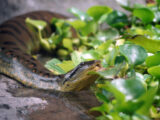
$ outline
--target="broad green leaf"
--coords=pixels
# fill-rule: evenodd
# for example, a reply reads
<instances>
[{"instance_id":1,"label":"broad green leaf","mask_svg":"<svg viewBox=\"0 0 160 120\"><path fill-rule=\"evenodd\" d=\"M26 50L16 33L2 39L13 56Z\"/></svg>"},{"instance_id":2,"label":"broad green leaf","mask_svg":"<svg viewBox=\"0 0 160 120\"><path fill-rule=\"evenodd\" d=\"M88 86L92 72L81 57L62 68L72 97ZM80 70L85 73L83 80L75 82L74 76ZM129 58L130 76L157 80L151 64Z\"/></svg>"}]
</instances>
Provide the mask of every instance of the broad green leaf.
<instances>
[{"instance_id":1,"label":"broad green leaf","mask_svg":"<svg viewBox=\"0 0 160 120\"><path fill-rule=\"evenodd\" d=\"M145 62L146 62L147 67L152 67L153 66L160 65L160 52L159 52L151 56L149 56L147 57Z\"/></svg>"},{"instance_id":2,"label":"broad green leaf","mask_svg":"<svg viewBox=\"0 0 160 120\"><path fill-rule=\"evenodd\" d=\"M28 18L24 21L26 21L26 23L31 25L35 27L39 30L41 31L42 30L46 27L47 23L45 21L39 20L34 20L30 18Z\"/></svg>"},{"instance_id":3,"label":"broad green leaf","mask_svg":"<svg viewBox=\"0 0 160 120\"><path fill-rule=\"evenodd\" d=\"M109 120L109 118L113 118L112 117L108 115L106 116L100 116L95 119L97 120ZM117 118L116 120L118 120ZM109 116L109 117L108 118L108 116Z\"/></svg>"},{"instance_id":4,"label":"broad green leaf","mask_svg":"<svg viewBox=\"0 0 160 120\"><path fill-rule=\"evenodd\" d=\"M45 67L52 71L57 73L60 74L65 74L65 71L60 67L56 65L61 63L61 61L57 59L53 59L49 61L45 64Z\"/></svg>"},{"instance_id":5,"label":"broad green leaf","mask_svg":"<svg viewBox=\"0 0 160 120\"><path fill-rule=\"evenodd\" d=\"M132 120L151 120L149 117L142 114L134 114L131 119Z\"/></svg>"},{"instance_id":6,"label":"broad green leaf","mask_svg":"<svg viewBox=\"0 0 160 120\"><path fill-rule=\"evenodd\" d=\"M148 75L147 77L148 73L146 76L140 73L136 72L135 73L135 77L134 75L135 79L136 79L140 81L141 81L141 82L147 91L147 85L146 81L149 77ZM130 78L131 76L132 78L132 76L131 72L128 72L127 76Z\"/></svg>"},{"instance_id":7,"label":"broad green leaf","mask_svg":"<svg viewBox=\"0 0 160 120\"><path fill-rule=\"evenodd\" d=\"M115 62L116 56L118 55L118 51L116 47L113 46L113 47L108 48L110 49L110 48L112 49L108 51L110 52L107 54L106 53L105 59L109 66L113 66Z\"/></svg>"},{"instance_id":8,"label":"broad green leaf","mask_svg":"<svg viewBox=\"0 0 160 120\"><path fill-rule=\"evenodd\" d=\"M154 12L154 16L155 16L153 21L158 23L160 20L160 11L158 10Z\"/></svg>"},{"instance_id":9,"label":"broad green leaf","mask_svg":"<svg viewBox=\"0 0 160 120\"><path fill-rule=\"evenodd\" d=\"M144 105L140 108L137 110L137 113L144 115L147 115L148 116L150 111L149 111L151 107L155 96L158 89L158 83L148 89L146 93L137 100L140 101L144 101Z\"/></svg>"},{"instance_id":10,"label":"broad green leaf","mask_svg":"<svg viewBox=\"0 0 160 120\"><path fill-rule=\"evenodd\" d=\"M109 109L107 104L103 103L105 104L103 104L100 106L91 108L91 111L95 111L104 112L108 112L108 108Z\"/></svg>"},{"instance_id":11,"label":"broad green leaf","mask_svg":"<svg viewBox=\"0 0 160 120\"><path fill-rule=\"evenodd\" d=\"M115 29L113 28L109 28L111 29L106 29L108 30L98 32L96 35L97 40L99 40L103 42L105 42L107 40L113 40L119 36L119 32Z\"/></svg>"},{"instance_id":12,"label":"broad green leaf","mask_svg":"<svg viewBox=\"0 0 160 120\"><path fill-rule=\"evenodd\" d=\"M122 112L128 115L131 115L137 111L135 110L137 110L141 107L143 106L144 102L142 101L137 101L136 99L134 100L133 98L132 100L126 101L117 105L116 107L115 105L115 109L119 112Z\"/></svg>"},{"instance_id":13,"label":"broad green leaf","mask_svg":"<svg viewBox=\"0 0 160 120\"><path fill-rule=\"evenodd\" d=\"M81 20L75 20L73 21L67 21L71 26L77 30L82 28L86 26L86 22L85 22Z\"/></svg>"},{"instance_id":14,"label":"broad green leaf","mask_svg":"<svg viewBox=\"0 0 160 120\"><path fill-rule=\"evenodd\" d=\"M84 21L89 21L93 19L93 18L84 12L83 12L76 8L73 7L68 10L68 11L73 14L81 20Z\"/></svg>"},{"instance_id":15,"label":"broad green leaf","mask_svg":"<svg viewBox=\"0 0 160 120\"><path fill-rule=\"evenodd\" d=\"M72 52L71 57L72 60L75 66L76 66L82 62L83 62L83 58L82 60L81 55L82 53L77 51L73 51L75 52Z\"/></svg>"},{"instance_id":16,"label":"broad green leaf","mask_svg":"<svg viewBox=\"0 0 160 120\"><path fill-rule=\"evenodd\" d=\"M129 64L134 66L137 65L142 64L145 60L147 56L147 54L146 50L142 47L137 45L131 44L126 44L119 46L119 50L122 55L125 56Z\"/></svg>"},{"instance_id":17,"label":"broad green leaf","mask_svg":"<svg viewBox=\"0 0 160 120\"><path fill-rule=\"evenodd\" d=\"M137 3L136 2L133 6L134 9L141 8L145 8L145 5Z\"/></svg>"},{"instance_id":18,"label":"broad green leaf","mask_svg":"<svg viewBox=\"0 0 160 120\"><path fill-rule=\"evenodd\" d=\"M59 34L59 37L63 36L64 37L71 37L71 35L70 26L68 22L62 19L54 18L53 18L51 22L53 27L51 27L55 29L55 32L58 36Z\"/></svg>"},{"instance_id":19,"label":"broad green leaf","mask_svg":"<svg viewBox=\"0 0 160 120\"><path fill-rule=\"evenodd\" d=\"M58 63L57 65L62 68L65 72L67 72L71 70L75 67L72 61L63 61L62 63Z\"/></svg>"},{"instance_id":20,"label":"broad green leaf","mask_svg":"<svg viewBox=\"0 0 160 120\"><path fill-rule=\"evenodd\" d=\"M160 4L160 0L156 0L157 3Z\"/></svg>"},{"instance_id":21,"label":"broad green leaf","mask_svg":"<svg viewBox=\"0 0 160 120\"><path fill-rule=\"evenodd\" d=\"M119 70L116 69L118 68L109 68L111 69L106 69L108 70L98 72L99 75L107 79L112 79L116 77L118 75L119 71Z\"/></svg>"},{"instance_id":22,"label":"broad green leaf","mask_svg":"<svg viewBox=\"0 0 160 120\"><path fill-rule=\"evenodd\" d=\"M113 79L117 77L118 77L119 74L125 66L125 64L123 63L119 64L118 64L113 67L109 68L105 69L107 70L102 71L98 71L97 74L98 74L104 78L109 79Z\"/></svg>"},{"instance_id":23,"label":"broad green leaf","mask_svg":"<svg viewBox=\"0 0 160 120\"><path fill-rule=\"evenodd\" d=\"M114 97L113 96L112 94L104 89L98 89L98 91L96 91L96 96L99 101L106 103L110 102L110 98Z\"/></svg>"},{"instance_id":24,"label":"broad green leaf","mask_svg":"<svg viewBox=\"0 0 160 120\"><path fill-rule=\"evenodd\" d=\"M128 24L128 19L126 15L126 14L123 13L119 11L114 10L114 11L111 12L108 16L106 20L106 21L110 26L114 27L119 28L123 27Z\"/></svg>"},{"instance_id":25,"label":"broad green leaf","mask_svg":"<svg viewBox=\"0 0 160 120\"><path fill-rule=\"evenodd\" d=\"M148 39L147 37L139 35L133 37L131 38L126 39L134 43L143 47L149 52L154 53L158 51L160 51L160 40L158 40Z\"/></svg>"},{"instance_id":26,"label":"broad green leaf","mask_svg":"<svg viewBox=\"0 0 160 120\"><path fill-rule=\"evenodd\" d=\"M152 12L154 13L154 17L155 16L153 21L157 23L160 21L160 17L159 4L160 6L159 2L156 4L149 4L148 6L151 11L152 9Z\"/></svg>"},{"instance_id":27,"label":"broad green leaf","mask_svg":"<svg viewBox=\"0 0 160 120\"><path fill-rule=\"evenodd\" d=\"M125 99L127 100L131 100L136 99L145 93L145 89L141 81L134 78L131 78L126 80L124 79L116 79L111 82L112 85L118 90L125 95Z\"/></svg>"},{"instance_id":28,"label":"broad green leaf","mask_svg":"<svg viewBox=\"0 0 160 120\"><path fill-rule=\"evenodd\" d=\"M91 33L95 34L97 30L97 25L94 21L90 21L86 23L86 27L85 25L84 27L80 29L80 31L83 36L87 36Z\"/></svg>"},{"instance_id":29,"label":"broad green leaf","mask_svg":"<svg viewBox=\"0 0 160 120\"><path fill-rule=\"evenodd\" d=\"M73 51L72 40L68 38L64 38L62 41L63 46L69 50L69 51Z\"/></svg>"},{"instance_id":30,"label":"broad green leaf","mask_svg":"<svg viewBox=\"0 0 160 120\"><path fill-rule=\"evenodd\" d=\"M127 32L131 35L133 36L138 35L143 35L149 39L158 40L160 40L160 32L159 25L154 26L150 25L148 25L144 27L140 26L142 27L133 26L129 29L127 29Z\"/></svg>"},{"instance_id":31,"label":"broad green leaf","mask_svg":"<svg viewBox=\"0 0 160 120\"><path fill-rule=\"evenodd\" d=\"M123 117L122 119L120 115L119 114L121 113L117 112L112 112L109 114L113 117L108 117L112 119L109 120L124 120Z\"/></svg>"},{"instance_id":32,"label":"broad green leaf","mask_svg":"<svg viewBox=\"0 0 160 120\"><path fill-rule=\"evenodd\" d=\"M111 45L113 42L113 40L108 40L105 42L100 44L96 49L98 51L102 54L104 54L109 51L110 50L108 50Z\"/></svg>"},{"instance_id":33,"label":"broad green leaf","mask_svg":"<svg viewBox=\"0 0 160 120\"><path fill-rule=\"evenodd\" d=\"M95 60L99 59L100 56L99 56L98 52L94 51L96 50L89 50L84 52L83 52L81 56L83 60Z\"/></svg>"},{"instance_id":34,"label":"broad green leaf","mask_svg":"<svg viewBox=\"0 0 160 120\"><path fill-rule=\"evenodd\" d=\"M89 45L96 49L97 48L102 44L102 41L96 39L92 39L91 42L88 43L88 45Z\"/></svg>"},{"instance_id":35,"label":"broad green leaf","mask_svg":"<svg viewBox=\"0 0 160 120\"><path fill-rule=\"evenodd\" d=\"M151 73L151 75L156 77L159 78L160 78L160 65L156 66L151 67L147 70L150 75Z\"/></svg>"},{"instance_id":36,"label":"broad green leaf","mask_svg":"<svg viewBox=\"0 0 160 120\"><path fill-rule=\"evenodd\" d=\"M111 12L112 10L110 7L106 6L94 6L90 7L87 11L88 15L92 16L96 22L97 21L101 18L102 14L103 15Z\"/></svg>"},{"instance_id":37,"label":"broad green leaf","mask_svg":"<svg viewBox=\"0 0 160 120\"><path fill-rule=\"evenodd\" d=\"M99 25L106 22L107 16L108 18L108 13L107 13L103 15L102 15L98 21L98 23Z\"/></svg>"},{"instance_id":38,"label":"broad green leaf","mask_svg":"<svg viewBox=\"0 0 160 120\"><path fill-rule=\"evenodd\" d=\"M146 24L152 22L154 18L154 14L150 9L146 8L136 8L135 10L134 8L133 15L135 16L142 20L143 23Z\"/></svg>"},{"instance_id":39,"label":"broad green leaf","mask_svg":"<svg viewBox=\"0 0 160 120\"><path fill-rule=\"evenodd\" d=\"M115 97L118 103L121 103L125 101L125 95L120 91L115 87L117 86L115 86L110 82L107 81L105 84L101 84L97 86L100 88L102 88L106 90L107 91L111 92ZM122 79L118 79L116 80L120 80Z\"/></svg>"}]
</instances>

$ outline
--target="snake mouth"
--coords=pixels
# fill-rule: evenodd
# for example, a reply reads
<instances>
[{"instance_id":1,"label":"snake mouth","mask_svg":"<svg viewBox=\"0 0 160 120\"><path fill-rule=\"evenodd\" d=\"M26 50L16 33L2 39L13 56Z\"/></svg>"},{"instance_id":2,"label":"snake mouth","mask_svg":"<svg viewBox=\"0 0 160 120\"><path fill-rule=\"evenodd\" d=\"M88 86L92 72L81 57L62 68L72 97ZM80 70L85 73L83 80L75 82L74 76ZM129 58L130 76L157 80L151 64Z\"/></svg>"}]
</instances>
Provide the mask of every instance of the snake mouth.
<instances>
[{"instance_id":1,"label":"snake mouth","mask_svg":"<svg viewBox=\"0 0 160 120\"><path fill-rule=\"evenodd\" d=\"M69 92L72 91L79 91L90 86L98 77L98 75L96 74L90 74L91 71L95 72L99 70L100 70L101 66L100 61L96 60L92 60L94 61L89 61L80 63L77 67L65 75L65 77L63 81L63 83L61 87L61 91Z\"/></svg>"}]
</instances>

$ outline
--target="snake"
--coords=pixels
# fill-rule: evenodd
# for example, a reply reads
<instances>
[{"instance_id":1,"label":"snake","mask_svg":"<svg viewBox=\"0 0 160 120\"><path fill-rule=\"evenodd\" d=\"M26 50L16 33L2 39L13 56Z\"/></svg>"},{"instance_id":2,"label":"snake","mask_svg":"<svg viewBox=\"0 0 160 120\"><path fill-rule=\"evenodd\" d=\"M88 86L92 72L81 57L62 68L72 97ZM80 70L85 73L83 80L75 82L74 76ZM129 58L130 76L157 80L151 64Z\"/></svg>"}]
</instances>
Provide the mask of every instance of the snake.
<instances>
[{"instance_id":1,"label":"snake","mask_svg":"<svg viewBox=\"0 0 160 120\"><path fill-rule=\"evenodd\" d=\"M89 74L90 71L97 71L100 67L100 61L98 60L94 60L82 62L73 69L70 71L64 74L60 74L60 75L55 74L46 68L45 67L39 60L36 59L31 55L35 52L40 50L41 48L40 41L38 37L28 28L25 22L25 19L29 17L29 18L37 20L42 20L48 23L47 27L45 29L45 33L48 33L55 32L56 27L52 26L51 25L51 19L53 18L66 19L67 17L63 15L56 13L48 11L35 11L27 13L17 16L13 17L10 19L4 22L0 25L0 74L3 74L13 79L26 86L33 88L41 89L46 90L53 90L57 91L66 92L79 91L84 89L91 85L97 79L97 75L95 74Z\"/></svg>"}]
</instances>

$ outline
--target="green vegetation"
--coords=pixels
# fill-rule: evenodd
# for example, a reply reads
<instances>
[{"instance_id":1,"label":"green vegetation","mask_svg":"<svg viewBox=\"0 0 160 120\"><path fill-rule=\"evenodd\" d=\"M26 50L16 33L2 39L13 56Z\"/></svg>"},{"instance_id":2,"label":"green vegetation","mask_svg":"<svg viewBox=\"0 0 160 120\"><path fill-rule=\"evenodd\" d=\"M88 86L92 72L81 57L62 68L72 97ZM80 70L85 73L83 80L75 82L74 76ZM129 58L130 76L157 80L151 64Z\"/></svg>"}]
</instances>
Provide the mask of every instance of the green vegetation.
<instances>
[{"instance_id":1,"label":"green vegetation","mask_svg":"<svg viewBox=\"0 0 160 120\"><path fill-rule=\"evenodd\" d=\"M56 26L56 31L48 38L43 38L43 31L46 24L44 21L37 21L29 19L26 20L27 24L38 29L38 35L41 40L41 44L45 50L50 51L48 52L56 51L58 58L47 62L45 66L58 74L63 74L72 69L82 61L95 60L100 60L105 69L94 74L99 74L100 78L96 82L96 87L92 87L98 100L102 103L102 105L91 109L91 111L98 111L102 114L96 120L143 120L160 119L160 87L159 83L160 79L160 24L160 1L158 0L153 4L144 5L136 4L131 6L128 1L124 2L117 0L124 9L130 12L129 16L122 12L115 10L107 6L93 6L85 12L79 10L75 8L70 8L69 11L77 18L70 20L63 20L55 18L52 19L52 25ZM72 28L76 31L74 37L71 31Z\"/></svg>"}]
</instances>

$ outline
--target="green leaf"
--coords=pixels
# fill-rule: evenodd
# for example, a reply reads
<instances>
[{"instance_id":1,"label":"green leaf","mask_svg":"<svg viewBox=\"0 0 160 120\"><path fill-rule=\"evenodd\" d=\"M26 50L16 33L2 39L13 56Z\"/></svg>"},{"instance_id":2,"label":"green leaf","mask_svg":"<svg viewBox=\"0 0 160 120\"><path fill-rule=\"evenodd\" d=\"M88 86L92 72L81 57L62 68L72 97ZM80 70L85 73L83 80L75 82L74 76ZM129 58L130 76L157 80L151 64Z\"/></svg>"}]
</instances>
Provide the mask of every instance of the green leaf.
<instances>
[{"instance_id":1,"label":"green leaf","mask_svg":"<svg viewBox=\"0 0 160 120\"><path fill-rule=\"evenodd\" d=\"M147 57L145 62L146 62L147 67L152 67L153 66L160 65L160 52L159 52L151 56L149 56Z\"/></svg>"},{"instance_id":2,"label":"green leaf","mask_svg":"<svg viewBox=\"0 0 160 120\"><path fill-rule=\"evenodd\" d=\"M73 7L69 9L69 12L73 14L81 20L84 21L89 21L93 19L92 17L85 13L76 8Z\"/></svg>"},{"instance_id":3,"label":"green leaf","mask_svg":"<svg viewBox=\"0 0 160 120\"><path fill-rule=\"evenodd\" d=\"M113 66L115 62L116 56L118 55L118 51L116 47L113 47L112 50L110 50L108 54L107 53L105 59L109 66Z\"/></svg>"},{"instance_id":4,"label":"green leaf","mask_svg":"<svg viewBox=\"0 0 160 120\"><path fill-rule=\"evenodd\" d=\"M103 104L100 106L91 108L91 111L98 111L103 113L104 112L108 112L108 105L104 103L105 104Z\"/></svg>"},{"instance_id":5,"label":"green leaf","mask_svg":"<svg viewBox=\"0 0 160 120\"><path fill-rule=\"evenodd\" d=\"M63 36L64 37L71 37L71 35L70 26L68 22L62 19L54 18L53 18L51 22L53 27L56 29L56 32L55 32L58 36L59 34L59 37Z\"/></svg>"},{"instance_id":6,"label":"green leaf","mask_svg":"<svg viewBox=\"0 0 160 120\"><path fill-rule=\"evenodd\" d=\"M134 8L133 15L135 16L142 20L143 23L146 24L147 24L153 21L154 17L154 13L148 8L136 8L135 10Z\"/></svg>"},{"instance_id":7,"label":"green leaf","mask_svg":"<svg viewBox=\"0 0 160 120\"><path fill-rule=\"evenodd\" d=\"M137 110L141 107L143 106L144 102L142 101L138 101L135 99L136 100L131 100L121 103L116 106L115 105L115 109L119 112L122 112L128 115L131 115L137 111L135 110Z\"/></svg>"},{"instance_id":8,"label":"green leaf","mask_svg":"<svg viewBox=\"0 0 160 120\"><path fill-rule=\"evenodd\" d=\"M150 75L151 73L151 75L156 77L159 78L160 78L160 65L156 66L151 67L147 70Z\"/></svg>"},{"instance_id":9,"label":"green leaf","mask_svg":"<svg viewBox=\"0 0 160 120\"><path fill-rule=\"evenodd\" d=\"M100 88L102 88L106 90L107 91L111 92L115 97L117 101L117 102L121 103L125 101L125 95L121 92L111 83L107 81L105 84L101 84L97 86ZM116 80L120 80L122 79L118 79Z\"/></svg>"},{"instance_id":10,"label":"green leaf","mask_svg":"<svg viewBox=\"0 0 160 120\"><path fill-rule=\"evenodd\" d=\"M63 46L69 50L69 51L73 51L72 40L68 38L64 38L62 41Z\"/></svg>"},{"instance_id":11,"label":"green leaf","mask_svg":"<svg viewBox=\"0 0 160 120\"><path fill-rule=\"evenodd\" d=\"M90 34L91 33L95 34L97 30L97 25L94 21L90 21L86 23L86 27L85 25L84 27L80 29L81 34L84 36L86 36Z\"/></svg>"},{"instance_id":12,"label":"green leaf","mask_svg":"<svg viewBox=\"0 0 160 120\"><path fill-rule=\"evenodd\" d=\"M34 20L30 18L26 18L26 20L25 20L27 24L29 24L35 27L39 30L41 31L42 30L46 27L47 23L45 21L39 20Z\"/></svg>"},{"instance_id":13,"label":"green leaf","mask_svg":"<svg viewBox=\"0 0 160 120\"><path fill-rule=\"evenodd\" d=\"M98 51L102 54L104 54L108 52L110 50L108 50L111 45L113 42L113 40L108 40L105 42L100 44L96 49Z\"/></svg>"},{"instance_id":14,"label":"green leaf","mask_svg":"<svg viewBox=\"0 0 160 120\"><path fill-rule=\"evenodd\" d=\"M85 22L81 20L75 20L73 21L67 21L71 26L77 30L82 28L86 26L86 22Z\"/></svg>"},{"instance_id":15,"label":"green leaf","mask_svg":"<svg viewBox=\"0 0 160 120\"><path fill-rule=\"evenodd\" d=\"M119 50L122 55L125 56L129 64L134 66L137 65L142 64L145 60L147 56L147 54L146 50L142 47L137 45L131 44L126 44L119 46Z\"/></svg>"},{"instance_id":16,"label":"green leaf","mask_svg":"<svg viewBox=\"0 0 160 120\"><path fill-rule=\"evenodd\" d=\"M112 85L118 90L125 95L125 99L127 100L131 100L136 99L145 93L145 89L141 81L137 79L133 78L131 78L126 80L124 79L116 79L111 82Z\"/></svg>"},{"instance_id":17,"label":"green leaf","mask_svg":"<svg viewBox=\"0 0 160 120\"><path fill-rule=\"evenodd\" d=\"M144 105L140 108L137 110L137 113L144 115L145 115L149 116L149 112L151 111L149 111L151 107L154 100L154 98L158 89L158 83L153 86L149 88L151 89L147 90L147 91L144 95L139 98L138 101L144 101Z\"/></svg>"},{"instance_id":18,"label":"green leaf","mask_svg":"<svg viewBox=\"0 0 160 120\"><path fill-rule=\"evenodd\" d=\"M98 60L100 57L97 51L93 50L90 50L83 52L81 56L83 60Z\"/></svg>"},{"instance_id":19,"label":"green leaf","mask_svg":"<svg viewBox=\"0 0 160 120\"><path fill-rule=\"evenodd\" d=\"M45 66L46 68L59 74L65 74L65 71L60 67L56 65L61 63L61 61L59 60L54 58L54 59L51 60L46 62Z\"/></svg>"},{"instance_id":20,"label":"green leaf","mask_svg":"<svg viewBox=\"0 0 160 120\"><path fill-rule=\"evenodd\" d=\"M110 98L114 97L113 96L112 94L104 89L98 89L98 91L96 91L96 96L99 101L106 103L110 102Z\"/></svg>"},{"instance_id":21,"label":"green leaf","mask_svg":"<svg viewBox=\"0 0 160 120\"><path fill-rule=\"evenodd\" d=\"M87 10L88 15L89 15L93 17L95 21L97 21L105 14L107 14L111 12L112 10L113 9L107 6L93 6L91 7Z\"/></svg>"},{"instance_id":22,"label":"green leaf","mask_svg":"<svg viewBox=\"0 0 160 120\"><path fill-rule=\"evenodd\" d=\"M64 61L61 63L56 64L66 72L70 71L71 70L75 67L72 61Z\"/></svg>"},{"instance_id":23,"label":"green leaf","mask_svg":"<svg viewBox=\"0 0 160 120\"><path fill-rule=\"evenodd\" d=\"M118 71L117 68L113 68L109 69L105 70L107 71L102 71L98 72L99 75L107 79L111 79L112 77L112 79L116 77L115 76L119 73L119 69Z\"/></svg>"},{"instance_id":24,"label":"green leaf","mask_svg":"<svg viewBox=\"0 0 160 120\"><path fill-rule=\"evenodd\" d=\"M109 28L111 29L106 29L108 30L98 32L96 35L97 40L99 40L103 42L105 42L107 40L113 40L119 36L119 32L115 29L113 28Z\"/></svg>"},{"instance_id":25,"label":"green leaf","mask_svg":"<svg viewBox=\"0 0 160 120\"><path fill-rule=\"evenodd\" d=\"M143 47L149 52L154 53L158 51L160 51L160 41L158 40L148 39L147 37L140 35L138 35L131 38L126 39L134 43Z\"/></svg>"},{"instance_id":26,"label":"green leaf","mask_svg":"<svg viewBox=\"0 0 160 120\"><path fill-rule=\"evenodd\" d=\"M76 66L82 62L83 62L83 60L81 56L82 53L77 51L73 51L75 52L72 52L71 57L72 60L75 66Z\"/></svg>"},{"instance_id":27,"label":"green leaf","mask_svg":"<svg viewBox=\"0 0 160 120\"><path fill-rule=\"evenodd\" d=\"M114 10L114 11L111 12L108 16L106 20L106 21L110 26L114 27L119 28L123 27L128 24L128 20L127 16L123 13L119 11Z\"/></svg>"},{"instance_id":28,"label":"green leaf","mask_svg":"<svg viewBox=\"0 0 160 120\"><path fill-rule=\"evenodd\" d=\"M102 71L97 72L97 74L98 74L104 78L109 79L113 79L118 76L118 75L121 71L125 65L126 64L120 63L122 64L119 64L113 67L109 68L106 69L108 70Z\"/></svg>"},{"instance_id":29,"label":"green leaf","mask_svg":"<svg viewBox=\"0 0 160 120\"><path fill-rule=\"evenodd\" d=\"M142 114L143 115L139 114L135 114L133 115L131 120L151 120L149 117Z\"/></svg>"},{"instance_id":30,"label":"green leaf","mask_svg":"<svg viewBox=\"0 0 160 120\"><path fill-rule=\"evenodd\" d=\"M90 46L91 46L96 49L97 48L102 44L102 41L98 40L94 38L90 40L92 41L87 44Z\"/></svg>"},{"instance_id":31,"label":"green leaf","mask_svg":"<svg viewBox=\"0 0 160 120\"><path fill-rule=\"evenodd\" d=\"M157 3L160 4L160 0L156 0Z\"/></svg>"}]
</instances>

